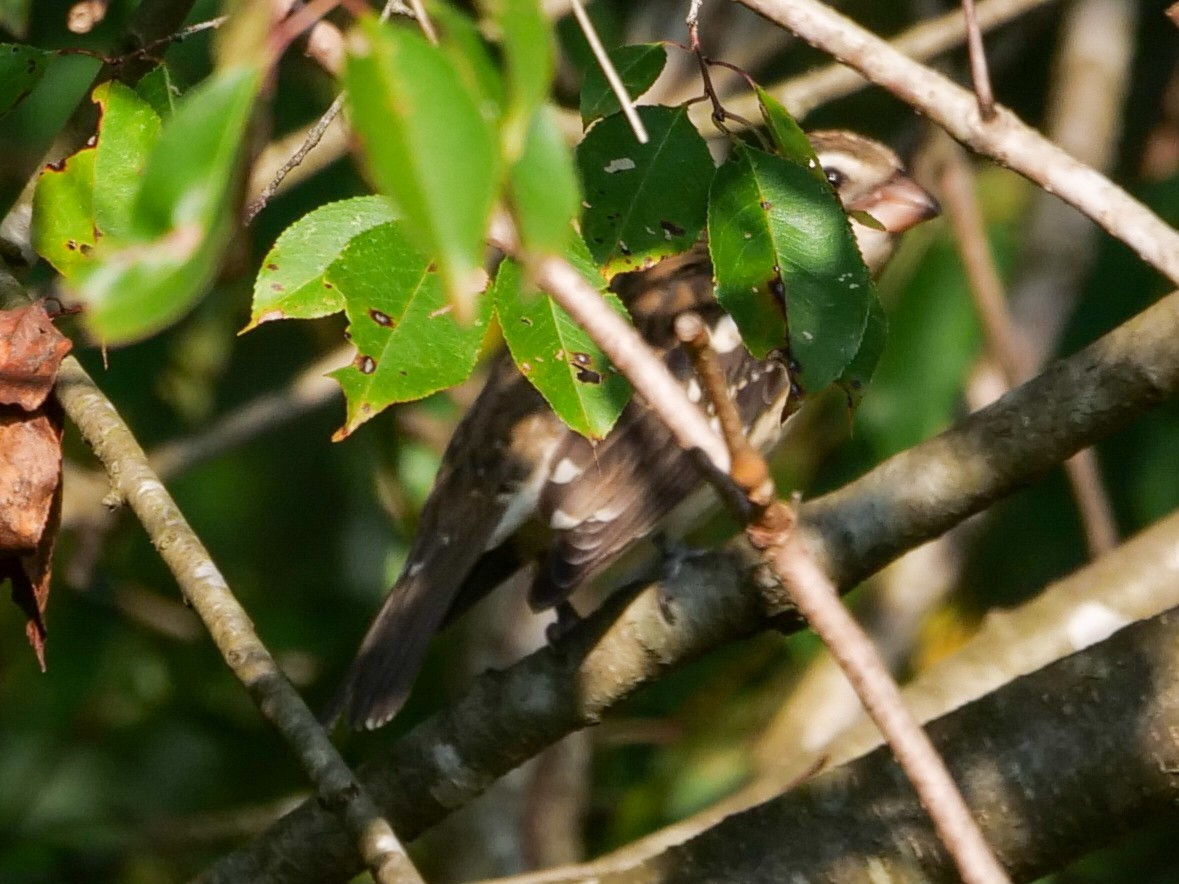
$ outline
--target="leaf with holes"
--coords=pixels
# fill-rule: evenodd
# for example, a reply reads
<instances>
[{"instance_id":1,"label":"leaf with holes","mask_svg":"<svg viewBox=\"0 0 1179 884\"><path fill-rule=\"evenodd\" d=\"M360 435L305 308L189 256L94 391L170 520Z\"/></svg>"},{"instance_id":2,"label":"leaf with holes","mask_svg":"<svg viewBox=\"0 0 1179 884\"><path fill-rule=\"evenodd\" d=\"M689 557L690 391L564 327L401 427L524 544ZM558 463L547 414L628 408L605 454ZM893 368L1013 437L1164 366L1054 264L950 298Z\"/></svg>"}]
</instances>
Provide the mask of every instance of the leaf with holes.
<instances>
[{"instance_id":1,"label":"leaf with holes","mask_svg":"<svg viewBox=\"0 0 1179 884\"><path fill-rule=\"evenodd\" d=\"M343 299L349 322L349 335L358 352L353 364L332 373L343 389L347 400L347 422L333 437L340 441L390 404L418 399L466 380L472 371L490 320L491 297L479 295L474 297L475 321L460 324L433 261L423 254L405 231L403 222L391 221L376 226L355 236L327 272L326 278Z\"/></svg>"},{"instance_id":2,"label":"leaf with holes","mask_svg":"<svg viewBox=\"0 0 1179 884\"><path fill-rule=\"evenodd\" d=\"M495 303L506 342L518 367L563 421L575 431L591 439L601 439L612 428L631 395L630 385L613 367L606 356L570 316L547 295L526 291L520 267L509 259L501 264L495 284ZM606 290L583 243L576 239L568 257L590 284L601 290L608 303L622 316L630 318L617 296Z\"/></svg>"},{"instance_id":3,"label":"leaf with holes","mask_svg":"<svg viewBox=\"0 0 1179 884\"><path fill-rule=\"evenodd\" d=\"M84 320L93 337L110 344L126 343L157 332L186 314L213 281L235 225L232 200L246 141L245 135L261 80L260 69L250 67L221 70L186 95L154 146L138 185L124 236L103 236L90 261L77 267L69 286L86 306Z\"/></svg>"},{"instance_id":4,"label":"leaf with holes","mask_svg":"<svg viewBox=\"0 0 1179 884\"><path fill-rule=\"evenodd\" d=\"M616 69L629 97L633 102L650 89L664 69L667 61L667 50L661 43L629 45L615 48L607 53ZM580 113L584 128L595 121L620 111L620 104L600 67L595 63L587 67L580 94Z\"/></svg>"},{"instance_id":5,"label":"leaf with holes","mask_svg":"<svg viewBox=\"0 0 1179 884\"><path fill-rule=\"evenodd\" d=\"M330 315L344 309L344 299L325 277L330 266L354 238L378 225L393 221L396 216L392 206L384 196L364 196L327 204L312 211L288 227L280 236L263 261L255 282L251 318L243 333L269 321L292 318L307 319Z\"/></svg>"},{"instance_id":6,"label":"leaf with holes","mask_svg":"<svg viewBox=\"0 0 1179 884\"><path fill-rule=\"evenodd\" d=\"M161 121L150 105L128 87L115 81L107 81L93 89L92 99L99 107L99 122L95 138L73 156L47 167L38 181L33 204L33 236L36 250L64 275L69 276L91 256L101 237L125 237L130 233L133 204L140 187L148 159L159 137Z\"/></svg>"},{"instance_id":7,"label":"leaf with holes","mask_svg":"<svg viewBox=\"0 0 1179 884\"><path fill-rule=\"evenodd\" d=\"M751 352L760 357L783 348L799 366L798 382L806 392L817 392L840 376L853 360L863 338L873 291L846 215L831 189L806 167L743 145L736 150L717 173L710 196L708 230L719 301L736 321Z\"/></svg>"},{"instance_id":8,"label":"leaf with holes","mask_svg":"<svg viewBox=\"0 0 1179 884\"><path fill-rule=\"evenodd\" d=\"M73 155L46 167L38 178L32 205L32 241L34 249L64 276L71 276L78 266L89 259L99 238L94 219L94 170L97 144L84 147Z\"/></svg>"},{"instance_id":9,"label":"leaf with holes","mask_svg":"<svg viewBox=\"0 0 1179 884\"><path fill-rule=\"evenodd\" d=\"M627 122L619 113L607 118L591 128L576 151L587 203L582 218L583 235L593 257L607 277L619 272L648 267L661 258L687 250L695 242L706 221L709 185L716 170L705 142L690 121L685 108L643 107L638 110L651 138L646 145L638 144Z\"/></svg>"},{"instance_id":10,"label":"leaf with holes","mask_svg":"<svg viewBox=\"0 0 1179 884\"><path fill-rule=\"evenodd\" d=\"M30 94L45 74L46 63L53 53L24 45L0 43L0 118L7 114Z\"/></svg>"},{"instance_id":11,"label":"leaf with holes","mask_svg":"<svg viewBox=\"0 0 1179 884\"><path fill-rule=\"evenodd\" d=\"M381 23L371 16L362 19L352 39L344 77L351 104L353 126L363 146L364 158L380 188L395 201L420 249L434 256L446 293L464 321L473 320L477 313L472 283L481 268L486 230L500 180L497 136L448 57L415 32Z\"/></svg>"}]
</instances>

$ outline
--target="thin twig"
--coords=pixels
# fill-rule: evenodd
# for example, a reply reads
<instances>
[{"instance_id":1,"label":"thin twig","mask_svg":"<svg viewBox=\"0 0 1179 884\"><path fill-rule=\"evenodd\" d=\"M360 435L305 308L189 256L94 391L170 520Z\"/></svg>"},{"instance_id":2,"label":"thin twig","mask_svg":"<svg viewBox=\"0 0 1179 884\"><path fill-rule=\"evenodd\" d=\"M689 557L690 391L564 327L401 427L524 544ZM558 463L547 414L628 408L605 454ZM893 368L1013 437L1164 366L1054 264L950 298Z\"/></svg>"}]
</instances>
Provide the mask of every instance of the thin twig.
<instances>
[{"instance_id":1,"label":"thin twig","mask_svg":"<svg viewBox=\"0 0 1179 884\"><path fill-rule=\"evenodd\" d=\"M617 71L604 48L593 24L585 10L581 0L571 0L571 7L577 22L585 37L598 64L606 78L620 105L623 113L640 144L646 144L649 140L649 135Z\"/></svg>"},{"instance_id":2,"label":"thin twig","mask_svg":"<svg viewBox=\"0 0 1179 884\"><path fill-rule=\"evenodd\" d=\"M676 317L674 331L691 358L703 392L713 407L731 459L730 477L740 492L740 496L731 494L730 483L713 482L721 497L740 521L745 524L757 516L776 496L774 482L764 458L749 443L735 404L729 393L723 369L711 345L709 332L702 318L690 310Z\"/></svg>"},{"instance_id":3,"label":"thin twig","mask_svg":"<svg viewBox=\"0 0 1179 884\"><path fill-rule=\"evenodd\" d=\"M264 716L275 726L297 756L325 804L337 812L375 878L380 882L422 881L388 823L337 752L312 712L308 709L255 632L250 619L231 592L223 576L152 469L133 434L75 358L64 360L54 389L62 405L104 465L115 489L133 510L176 579L185 598L201 618L230 669L250 693Z\"/></svg>"},{"instance_id":4,"label":"thin twig","mask_svg":"<svg viewBox=\"0 0 1179 884\"><path fill-rule=\"evenodd\" d=\"M853 93L869 85L868 81L854 69L840 63L831 64L767 87L768 91L786 106L797 118L802 119L820 106L830 101ZM965 38L965 23L960 10L953 10L941 16L920 22L888 41L897 51L917 61L925 61L961 45ZM1042 6L1046 6L1060 0L982 0L977 7L977 17L982 31L991 31ZM754 119L758 118L759 111L756 95L742 95L728 100L728 109Z\"/></svg>"},{"instance_id":5,"label":"thin twig","mask_svg":"<svg viewBox=\"0 0 1179 884\"><path fill-rule=\"evenodd\" d=\"M519 240L512 220L503 212L493 219L487 241L507 254L524 258L529 272L539 287L553 298L602 349L616 368L625 375L635 389L671 430L677 441L685 450L700 452L714 469L722 473L729 473L730 459L725 443L710 427L698 407L689 400L685 392L635 329L618 315L568 261L555 257L532 260L520 255Z\"/></svg>"},{"instance_id":6,"label":"thin twig","mask_svg":"<svg viewBox=\"0 0 1179 884\"><path fill-rule=\"evenodd\" d=\"M839 599L837 589L796 534L792 534L783 545L767 550L767 556L811 628L819 635L848 678L867 711L880 730L932 820L940 838L954 860L963 881L973 884L1005 884L1010 881L985 839L947 767L923 729L905 705L898 687L869 639Z\"/></svg>"},{"instance_id":7,"label":"thin twig","mask_svg":"<svg viewBox=\"0 0 1179 884\"><path fill-rule=\"evenodd\" d=\"M946 145L939 190L966 273L969 288L982 324L989 348L1001 367L1007 389L1017 386L1031 377L1035 369L1035 357L1013 319L986 235L985 224L975 191L973 174L963 150L951 142ZM1111 506L1104 492L1096 459L1091 451L1082 451L1063 464L1081 517L1090 556L1097 558L1117 545L1118 533Z\"/></svg>"},{"instance_id":8,"label":"thin twig","mask_svg":"<svg viewBox=\"0 0 1179 884\"><path fill-rule=\"evenodd\" d=\"M426 11L422 0L408 0L409 5L418 24L429 41L434 44L438 44L438 36L433 24ZM395 4L387 4L382 14L386 18L393 13Z\"/></svg>"},{"instance_id":9,"label":"thin twig","mask_svg":"<svg viewBox=\"0 0 1179 884\"><path fill-rule=\"evenodd\" d=\"M345 99L345 93L341 92L307 134L303 142L295 152L275 173L272 179L262 190L255 199L250 202L244 212L243 223L248 225L268 203L278 191L287 175L302 163L304 159L319 143L325 133L342 109Z\"/></svg>"},{"instance_id":10,"label":"thin twig","mask_svg":"<svg viewBox=\"0 0 1179 884\"><path fill-rule=\"evenodd\" d=\"M925 732L905 706L898 687L878 651L839 599L839 591L794 534L798 518L791 508L775 499L774 484L764 459L749 443L709 341L707 328L697 315L681 314L674 327L678 338L691 354L702 387L718 416L733 464L733 479L748 495L747 535L788 591L793 602L841 668L864 707L882 733L933 822L941 840L968 884L1007 884L1008 879L985 840L945 764Z\"/></svg>"},{"instance_id":11,"label":"thin twig","mask_svg":"<svg viewBox=\"0 0 1179 884\"><path fill-rule=\"evenodd\" d=\"M972 79L980 116L985 121L992 119L995 114L995 103L984 46L975 7L974 0L962 0L962 9L966 27L968 55Z\"/></svg>"}]
</instances>

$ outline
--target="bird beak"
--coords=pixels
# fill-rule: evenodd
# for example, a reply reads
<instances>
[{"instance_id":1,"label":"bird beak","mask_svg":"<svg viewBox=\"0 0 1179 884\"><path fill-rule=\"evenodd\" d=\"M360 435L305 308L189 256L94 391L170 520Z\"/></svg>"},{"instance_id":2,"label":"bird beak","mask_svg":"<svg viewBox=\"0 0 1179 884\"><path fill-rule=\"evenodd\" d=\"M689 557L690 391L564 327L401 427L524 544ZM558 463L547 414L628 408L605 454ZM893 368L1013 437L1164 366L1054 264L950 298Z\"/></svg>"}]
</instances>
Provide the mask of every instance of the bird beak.
<instances>
[{"instance_id":1,"label":"bird beak","mask_svg":"<svg viewBox=\"0 0 1179 884\"><path fill-rule=\"evenodd\" d=\"M865 212L880 223L889 234L899 234L924 221L937 216L940 212L940 204L930 193L905 174L899 172L882 186L856 201L849 209Z\"/></svg>"}]
</instances>

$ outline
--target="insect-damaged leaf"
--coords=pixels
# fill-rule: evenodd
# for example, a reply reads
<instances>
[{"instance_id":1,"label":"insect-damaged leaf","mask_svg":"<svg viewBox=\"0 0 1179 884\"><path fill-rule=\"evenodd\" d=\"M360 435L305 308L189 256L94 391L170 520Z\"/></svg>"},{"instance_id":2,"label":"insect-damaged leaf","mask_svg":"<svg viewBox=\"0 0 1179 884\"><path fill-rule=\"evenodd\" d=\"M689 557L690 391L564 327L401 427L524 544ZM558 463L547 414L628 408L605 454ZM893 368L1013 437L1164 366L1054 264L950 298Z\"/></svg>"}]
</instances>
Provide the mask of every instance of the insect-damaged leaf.
<instances>
[{"instance_id":1,"label":"insect-damaged leaf","mask_svg":"<svg viewBox=\"0 0 1179 884\"><path fill-rule=\"evenodd\" d=\"M520 267L509 259L501 264L495 284L496 307L506 342L519 369L542 395L562 420L575 431L591 439L603 438L613 426L631 395L630 385L614 368L601 350L564 310L547 295L527 290ZM575 239L567 257L593 287L604 290L602 281L581 240ZM617 295L603 290L603 296L620 315L630 318Z\"/></svg>"},{"instance_id":2,"label":"insect-damaged leaf","mask_svg":"<svg viewBox=\"0 0 1179 884\"><path fill-rule=\"evenodd\" d=\"M354 238L378 225L394 220L396 216L392 206L384 196L364 196L323 205L291 224L280 236L264 259L255 282L250 322L243 331L248 331L265 322L286 318L308 319L330 315L344 308L344 298L326 278L328 269Z\"/></svg>"},{"instance_id":3,"label":"insect-damaged leaf","mask_svg":"<svg viewBox=\"0 0 1179 884\"><path fill-rule=\"evenodd\" d=\"M347 399L347 421L334 438L343 439L390 404L417 399L465 380L473 369L490 317L491 298L481 294L474 296L475 322L461 323L456 319L453 303L448 299L434 262L422 253L403 228L403 221L383 223L353 238L338 260L329 267L326 277L343 299L349 322L349 335L358 352L353 364L332 373L343 389Z\"/></svg>"},{"instance_id":4,"label":"insect-damaged leaf","mask_svg":"<svg viewBox=\"0 0 1179 884\"><path fill-rule=\"evenodd\" d=\"M77 263L69 284L86 306L85 321L93 336L111 345L131 341L160 330L187 313L213 280L234 227L232 200L261 71L255 68L233 68L218 72L185 96L152 148L125 221L126 230L102 238L89 261ZM95 209L98 218L98 182L96 178Z\"/></svg>"},{"instance_id":5,"label":"insect-damaged leaf","mask_svg":"<svg viewBox=\"0 0 1179 884\"><path fill-rule=\"evenodd\" d=\"M709 185L715 170L708 148L682 108L645 107L638 109L651 141L640 146L625 119L619 113L596 124L578 147L577 160L582 176L586 206L582 219L582 230L589 250L605 276L648 267L661 258L689 249L705 225Z\"/></svg>"}]
</instances>

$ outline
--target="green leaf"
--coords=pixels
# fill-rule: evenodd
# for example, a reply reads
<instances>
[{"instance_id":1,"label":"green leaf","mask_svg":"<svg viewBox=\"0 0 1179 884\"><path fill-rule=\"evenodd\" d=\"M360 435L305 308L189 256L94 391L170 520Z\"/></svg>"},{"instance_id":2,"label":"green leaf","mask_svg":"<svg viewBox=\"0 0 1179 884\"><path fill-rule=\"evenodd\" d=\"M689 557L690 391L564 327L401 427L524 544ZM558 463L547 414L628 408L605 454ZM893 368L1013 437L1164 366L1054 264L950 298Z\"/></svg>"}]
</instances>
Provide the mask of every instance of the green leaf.
<instances>
[{"instance_id":1,"label":"green leaf","mask_svg":"<svg viewBox=\"0 0 1179 884\"><path fill-rule=\"evenodd\" d=\"M79 265L90 258L98 238L94 220L94 170L97 147L93 145L82 149L72 156L47 166L38 179L33 199L32 238L34 249L64 276L70 276Z\"/></svg>"},{"instance_id":2,"label":"green leaf","mask_svg":"<svg viewBox=\"0 0 1179 884\"><path fill-rule=\"evenodd\" d=\"M564 310L547 295L524 291L521 267L506 259L500 266L495 285L495 301L504 337L518 367L563 421L575 431L591 439L600 439L610 431L631 395L631 387L609 362L608 358ZM629 320L625 308L616 295L607 291L583 243L575 239L568 257L584 278L601 291L613 308Z\"/></svg>"},{"instance_id":3,"label":"green leaf","mask_svg":"<svg viewBox=\"0 0 1179 884\"><path fill-rule=\"evenodd\" d=\"M636 100L651 88L662 72L667 62L667 50L661 43L629 45L615 48L607 53L614 65L632 101ZM620 104L599 66L592 64L586 70L580 94L580 113L584 126L588 127L594 121L620 111Z\"/></svg>"},{"instance_id":4,"label":"green leaf","mask_svg":"<svg viewBox=\"0 0 1179 884\"><path fill-rule=\"evenodd\" d=\"M829 187L826 176L814 149L802 128L784 106L759 85L755 87L760 109L770 135L778 152L783 158L803 166L810 170Z\"/></svg>"},{"instance_id":5,"label":"green leaf","mask_svg":"<svg viewBox=\"0 0 1179 884\"><path fill-rule=\"evenodd\" d=\"M390 404L417 399L465 380L473 369L488 324L492 299L484 294L476 298L474 322L458 323L433 262L417 248L400 221L390 221L356 235L327 271L327 278L344 300L350 337L358 352L353 364L332 373L343 389L347 400L347 419L334 438L343 439Z\"/></svg>"},{"instance_id":6,"label":"green leaf","mask_svg":"<svg viewBox=\"0 0 1179 884\"><path fill-rule=\"evenodd\" d=\"M394 220L395 214L391 205L384 196L364 196L323 205L294 222L280 236L263 261L255 282L251 318L243 333L269 321L289 318L308 319L330 315L344 308L344 298L325 277L330 266L353 239L373 227Z\"/></svg>"},{"instance_id":7,"label":"green leaf","mask_svg":"<svg viewBox=\"0 0 1179 884\"><path fill-rule=\"evenodd\" d=\"M443 52L412 31L383 25L372 16L362 19L352 39L344 77L352 107L352 124L362 143L367 164L380 188L395 200L421 250L436 257L443 284L461 319L472 320L476 313L472 289L482 261L484 239L500 176L495 133L455 68Z\"/></svg>"},{"instance_id":8,"label":"green leaf","mask_svg":"<svg viewBox=\"0 0 1179 884\"><path fill-rule=\"evenodd\" d=\"M579 184L571 155L552 110L542 106L536 112L522 154L511 170L511 201L524 248L532 252L549 253L563 253L572 233L572 223L579 211L581 199Z\"/></svg>"},{"instance_id":9,"label":"green leaf","mask_svg":"<svg viewBox=\"0 0 1179 884\"><path fill-rule=\"evenodd\" d=\"M95 88L91 98L101 107L94 175L94 222L104 236L123 237L129 232L134 200L142 182L149 158L160 136L161 120L149 103L128 87L115 81L108 81Z\"/></svg>"},{"instance_id":10,"label":"green leaf","mask_svg":"<svg viewBox=\"0 0 1179 884\"><path fill-rule=\"evenodd\" d=\"M503 128L504 154L510 164L522 154L535 113L547 100L554 68L553 42L548 22L537 0L485 0L484 5L490 15L492 25L497 32L505 60L508 95L508 105Z\"/></svg>"},{"instance_id":11,"label":"green leaf","mask_svg":"<svg viewBox=\"0 0 1179 884\"><path fill-rule=\"evenodd\" d=\"M441 47L454 66L467 90L473 95L484 118L490 122L498 121L503 111L505 101L504 86L496 63L474 20L446 2L428 3L427 10L439 33Z\"/></svg>"},{"instance_id":12,"label":"green leaf","mask_svg":"<svg viewBox=\"0 0 1179 884\"><path fill-rule=\"evenodd\" d=\"M141 78L134 88L137 94L147 102L161 119L168 120L174 113L181 91L166 64L160 64Z\"/></svg>"},{"instance_id":13,"label":"green leaf","mask_svg":"<svg viewBox=\"0 0 1179 884\"><path fill-rule=\"evenodd\" d=\"M128 87L109 80L93 89L92 99L100 108L98 128L94 141L72 157L46 168L38 182L35 194L33 227L35 248L63 275L69 276L92 256L94 247L102 237L120 237L128 234L133 202L140 185L148 157L158 138L161 122L152 109Z\"/></svg>"},{"instance_id":14,"label":"green leaf","mask_svg":"<svg viewBox=\"0 0 1179 884\"><path fill-rule=\"evenodd\" d=\"M716 175L710 197L708 228L719 303L734 317L750 351L762 359L774 349L785 349L800 366L798 381L806 392L816 392L840 376L860 348L873 295L870 280L839 200L805 167L746 146L738 147Z\"/></svg>"},{"instance_id":15,"label":"green leaf","mask_svg":"<svg viewBox=\"0 0 1179 884\"><path fill-rule=\"evenodd\" d=\"M231 199L240 170L247 129L261 77L258 68L235 68L216 73L184 98L153 149L136 194L125 236L104 236L89 263L78 267L70 286L86 307L84 318L90 332L105 343L118 344L138 339L164 328L188 312L215 277L224 250L236 226Z\"/></svg>"},{"instance_id":16,"label":"green leaf","mask_svg":"<svg viewBox=\"0 0 1179 884\"><path fill-rule=\"evenodd\" d=\"M888 329L887 317L878 297L874 293L870 301L866 325L860 345L853 359L836 382L846 393L849 406L853 410L857 408L864 397L868 385L871 381L885 348Z\"/></svg>"},{"instance_id":17,"label":"green leaf","mask_svg":"<svg viewBox=\"0 0 1179 884\"><path fill-rule=\"evenodd\" d=\"M24 45L0 43L0 118L5 115L26 98L40 81L45 72L46 62L52 53Z\"/></svg>"},{"instance_id":18,"label":"green leaf","mask_svg":"<svg viewBox=\"0 0 1179 884\"><path fill-rule=\"evenodd\" d=\"M705 224L709 185L716 170L704 140L689 121L686 109L654 106L637 109L651 137L647 145L638 144L626 120L618 113L593 126L577 149L577 160L585 190L586 207L582 220L583 234L593 256L605 275L648 267L663 257L684 251L693 245Z\"/></svg>"}]
</instances>

